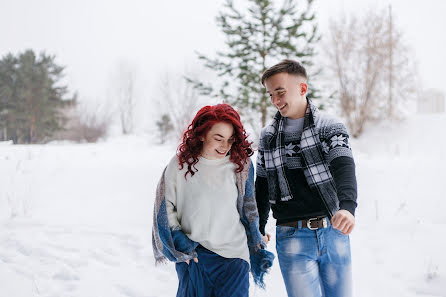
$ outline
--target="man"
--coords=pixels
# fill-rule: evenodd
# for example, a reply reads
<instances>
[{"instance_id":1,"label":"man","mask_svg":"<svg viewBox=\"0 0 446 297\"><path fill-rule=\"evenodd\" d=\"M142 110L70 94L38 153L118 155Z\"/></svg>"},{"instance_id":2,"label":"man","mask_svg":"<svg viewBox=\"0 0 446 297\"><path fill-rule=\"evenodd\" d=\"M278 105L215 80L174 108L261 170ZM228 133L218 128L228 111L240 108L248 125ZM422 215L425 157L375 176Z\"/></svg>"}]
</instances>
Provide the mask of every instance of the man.
<instances>
[{"instance_id":1,"label":"man","mask_svg":"<svg viewBox=\"0 0 446 297\"><path fill-rule=\"evenodd\" d=\"M305 68L294 60L285 60L263 72L262 81L274 107L278 109L272 123L263 128L260 136L256 175L256 194L260 223L260 231L267 243L271 235L264 233L270 208L277 221L276 232L276 247L280 266L287 292L289 297L311 297L315 296L342 297L351 296L351 261L349 236L355 225L354 213L356 208L357 188L355 173L355 165L348 140L349 136L345 127L341 122L320 112L306 96L307 90L307 76Z\"/></svg>"}]
</instances>

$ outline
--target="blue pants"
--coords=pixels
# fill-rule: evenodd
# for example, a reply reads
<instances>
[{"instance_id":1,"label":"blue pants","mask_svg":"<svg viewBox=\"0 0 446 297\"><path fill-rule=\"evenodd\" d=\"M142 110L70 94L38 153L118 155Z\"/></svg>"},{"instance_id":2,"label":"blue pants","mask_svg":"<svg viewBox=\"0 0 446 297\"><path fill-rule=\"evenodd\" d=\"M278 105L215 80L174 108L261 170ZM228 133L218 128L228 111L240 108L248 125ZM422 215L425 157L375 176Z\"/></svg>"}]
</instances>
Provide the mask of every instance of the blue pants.
<instances>
[{"instance_id":1,"label":"blue pants","mask_svg":"<svg viewBox=\"0 0 446 297\"><path fill-rule=\"evenodd\" d=\"M177 297L248 297L249 293L249 265L246 261L239 258L224 258L215 253L206 249L200 245L196 249L198 256L198 264L191 260L188 266L186 262L176 263L176 269L179 281Z\"/></svg>"},{"instance_id":2,"label":"blue pants","mask_svg":"<svg viewBox=\"0 0 446 297\"><path fill-rule=\"evenodd\" d=\"M349 236L343 235L340 231L333 228L328 221L328 227L316 230L302 229L280 225L276 227L276 246L280 267L287 291L288 297L318 297L322 296L333 297L351 297L351 260Z\"/></svg>"}]
</instances>

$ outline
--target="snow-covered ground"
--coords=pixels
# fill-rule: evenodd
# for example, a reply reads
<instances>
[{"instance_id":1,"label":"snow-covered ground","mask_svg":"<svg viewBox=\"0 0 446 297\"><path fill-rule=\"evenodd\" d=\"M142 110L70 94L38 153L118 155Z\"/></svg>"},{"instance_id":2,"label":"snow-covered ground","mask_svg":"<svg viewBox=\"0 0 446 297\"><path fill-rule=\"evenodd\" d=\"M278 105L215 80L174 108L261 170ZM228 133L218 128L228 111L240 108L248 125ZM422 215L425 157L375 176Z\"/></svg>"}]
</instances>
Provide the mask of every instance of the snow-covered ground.
<instances>
[{"instance_id":1,"label":"snow-covered ground","mask_svg":"<svg viewBox=\"0 0 446 297\"><path fill-rule=\"evenodd\" d=\"M155 267L151 244L152 211L155 188L163 168L175 152L175 145L159 146L142 137L132 136L112 139L100 144L55 144L24 146L0 145L0 297L28 297L32 296L59 297L156 297L175 296L177 283L176 273L173 264ZM372 296L446 296L446 217L444 213L446 209L444 185L446 181L446 139L445 135L446 115L415 116L403 122L386 123L370 128L361 139L352 141L356 164L359 187L359 206L357 212L357 226L351 238L352 246L355 296L363 297ZM286 296L277 260L266 280L266 292L251 285L251 296ZM274 220L270 219L267 228L273 236L269 249L275 253L274 240Z\"/></svg>"}]
</instances>

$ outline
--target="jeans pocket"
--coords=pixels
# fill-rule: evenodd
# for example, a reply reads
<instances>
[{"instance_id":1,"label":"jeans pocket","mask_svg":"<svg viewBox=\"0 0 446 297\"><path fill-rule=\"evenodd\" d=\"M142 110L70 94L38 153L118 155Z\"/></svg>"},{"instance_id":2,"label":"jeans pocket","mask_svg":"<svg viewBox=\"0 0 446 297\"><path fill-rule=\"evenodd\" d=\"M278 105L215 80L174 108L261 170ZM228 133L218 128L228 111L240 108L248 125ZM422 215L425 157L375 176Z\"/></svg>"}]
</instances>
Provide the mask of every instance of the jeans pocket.
<instances>
[{"instance_id":1,"label":"jeans pocket","mask_svg":"<svg viewBox=\"0 0 446 297\"><path fill-rule=\"evenodd\" d=\"M279 226L276 226L276 239L279 239L293 236L295 233L297 228L288 226L277 225Z\"/></svg>"},{"instance_id":2,"label":"jeans pocket","mask_svg":"<svg viewBox=\"0 0 446 297\"><path fill-rule=\"evenodd\" d=\"M344 234L343 234L341 230L333 228L333 227L330 228L334 231L333 232L340 236L345 237L349 236Z\"/></svg>"}]
</instances>

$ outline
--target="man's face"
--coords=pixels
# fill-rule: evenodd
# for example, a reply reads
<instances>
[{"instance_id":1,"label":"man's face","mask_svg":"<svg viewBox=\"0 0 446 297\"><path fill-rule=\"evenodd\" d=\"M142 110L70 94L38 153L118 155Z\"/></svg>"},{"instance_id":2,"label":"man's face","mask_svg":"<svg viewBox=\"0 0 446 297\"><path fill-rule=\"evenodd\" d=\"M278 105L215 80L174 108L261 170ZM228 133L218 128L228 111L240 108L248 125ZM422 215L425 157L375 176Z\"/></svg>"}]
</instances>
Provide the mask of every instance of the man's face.
<instances>
[{"instance_id":1,"label":"man's face","mask_svg":"<svg viewBox=\"0 0 446 297\"><path fill-rule=\"evenodd\" d=\"M305 96L307 89L307 85L305 79L303 77L283 72L284 73L279 73L272 76L265 81L266 90L270 97L272 103L279 111L281 115L292 119L296 119L304 116L306 111L307 103Z\"/></svg>"}]
</instances>

